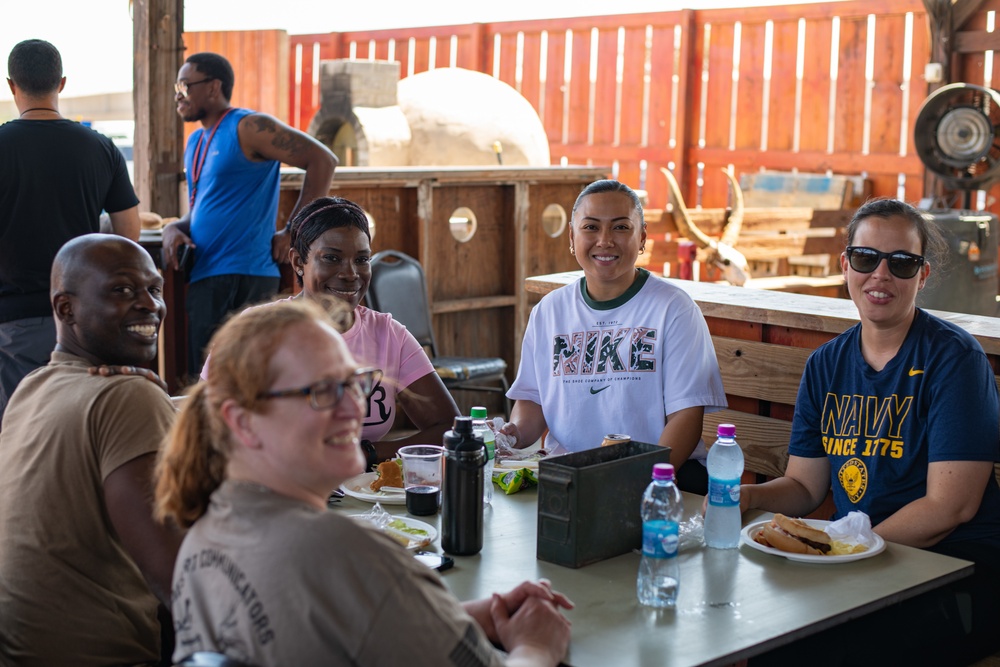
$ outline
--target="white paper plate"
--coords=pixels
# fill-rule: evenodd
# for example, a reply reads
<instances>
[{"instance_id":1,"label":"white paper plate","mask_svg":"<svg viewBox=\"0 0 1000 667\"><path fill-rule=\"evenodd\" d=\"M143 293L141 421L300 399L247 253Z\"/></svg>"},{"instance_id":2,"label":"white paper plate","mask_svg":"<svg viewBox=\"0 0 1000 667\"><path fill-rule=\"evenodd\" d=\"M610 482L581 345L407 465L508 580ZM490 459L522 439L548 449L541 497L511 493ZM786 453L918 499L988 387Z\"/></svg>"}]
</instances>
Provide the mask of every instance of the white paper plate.
<instances>
[{"instance_id":1,"label":"white paper plate","mask_svg":"<svg viewBox=\"0 0 1000 667\"><path fill-rule=\"evenodd\" d=\"M753 540L752 535L764 525L770 523L770 520L753 523L745 527L741 533L741 540L744 545L759 551L788 559L794 561L827 564L844 563L869 558L883 552L886 546L883 538L874 533L875 545L862 553L839 555L810 555L787 552L763 545ZM822 530L831 522L822 520L806 519L806 523L815 528Z\"/></svg>"},{"instance_id":2,"label":"white paper plate","mask_svg":"<svg viewBox=\"0 0 1000 667\"><path fill-rule=\"evenodd\" d=\"M518 469L525 468L533 470L537 470L539 466L539 460L524 460L502 459L495 459L494 463L495 469L517 470Z\"/></svg>"},{"instance_id":3,"label":"white paper plate","mask_svg":"<svg viewBox=\"0 0 1000 667\"><path fill-rule=\"evenodd\" d=\"M405 516L392 516L393 521L398 521L405 525L406 528L424 531L426 535L419 534L411 536L409 543L405 545L407 549L413 550L427 546L437 538L437 529L433 526L422 521ZM366 522L367 520L364 515L351 515L351 518L359 521ZM393 533L392 537L396 537L397 533Z\"/></svg>"},{"instance_id":4,"label":"white paper plate","mask_svg":"<svg viewBox=\"0 0 1000 667\"><path fill-rule=\"evenodd\" d=\"M341 485L341 489L347 495L363 501L373 503L378 502L384 505L405 505L405 494L403 489L389 492L381 491L372 491L370 485L377 477L377 473L370 472L359 475L348 480Z\"/></svg>"}]
</instances>

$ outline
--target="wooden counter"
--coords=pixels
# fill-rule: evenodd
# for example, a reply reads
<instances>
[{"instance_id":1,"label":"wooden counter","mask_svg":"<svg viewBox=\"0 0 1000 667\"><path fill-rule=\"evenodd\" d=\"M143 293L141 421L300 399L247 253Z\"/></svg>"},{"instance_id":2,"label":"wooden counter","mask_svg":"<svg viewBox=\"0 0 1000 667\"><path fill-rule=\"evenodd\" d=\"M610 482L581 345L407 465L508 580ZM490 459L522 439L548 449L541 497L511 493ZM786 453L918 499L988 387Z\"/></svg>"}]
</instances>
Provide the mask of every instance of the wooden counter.
<instances>
[{"instance_id":1,"label":"wooden counter","mask_svg":"<svg viewBox=\"0 0 1000 667\"><path fill-rule=\"evenodd\" d=\"M665 279L689 294L699 306L706 317L752 323L764 326L781 327L837 335L859 321L856 307L851 300L732 286L715 283L706 283L672 279ZM995 359L1000 353L1000 318L939 311L928 311L960 326L977 338L986 353ZM584 275L582 271L576 270L553 274L530 277L525 282L526 291L544 295L557 288L574 282Z\"/></svg>"}]
</instances>

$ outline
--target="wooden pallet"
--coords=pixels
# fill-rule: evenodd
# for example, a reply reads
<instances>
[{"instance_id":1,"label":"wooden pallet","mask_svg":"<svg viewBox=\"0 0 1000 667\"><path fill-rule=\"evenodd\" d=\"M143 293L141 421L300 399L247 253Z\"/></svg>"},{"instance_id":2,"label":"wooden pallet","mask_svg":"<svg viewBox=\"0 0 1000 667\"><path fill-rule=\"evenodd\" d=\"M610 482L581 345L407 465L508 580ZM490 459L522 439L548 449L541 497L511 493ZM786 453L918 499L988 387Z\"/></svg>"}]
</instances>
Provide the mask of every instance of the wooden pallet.
<instances>
[{"instance_id":1,"label":"wooden pallet","mask_svg":"<svg viewBox=\"0 0 1000 667\"><path fill-rule=\"evenodd\" d=\"M839 259L846 244L845 230L853 211L843 209L825 210L799 207L795 208L746 208L740 237L736 246L748 260L753 278L796 276L824 278L841 274ZM647 226L647 252L641 256L649 270L662 274L665 262L676 267L678 242L686 239L678 232L670 212L660 209L645 210ZM708 235L716 238L720 236L728 211L724 209L691 209L689 213L694 223ZM721 274L712 267L701 266L701 281L721 280Z\"/></svg>"},{"instance_id":2,"label":"wooden pallet","mask_svg":"<svg viewBox=\"0 0 1000 667\"><path fill-rule=\"evenodd\" d=\"M820 209L855 209L869 197L872 189L871 182L861 176L829 175L797 172L764 171L740 175L740 184L746 206L764 208L793 207L806 207Z\"/></svg>"}]
</instances>

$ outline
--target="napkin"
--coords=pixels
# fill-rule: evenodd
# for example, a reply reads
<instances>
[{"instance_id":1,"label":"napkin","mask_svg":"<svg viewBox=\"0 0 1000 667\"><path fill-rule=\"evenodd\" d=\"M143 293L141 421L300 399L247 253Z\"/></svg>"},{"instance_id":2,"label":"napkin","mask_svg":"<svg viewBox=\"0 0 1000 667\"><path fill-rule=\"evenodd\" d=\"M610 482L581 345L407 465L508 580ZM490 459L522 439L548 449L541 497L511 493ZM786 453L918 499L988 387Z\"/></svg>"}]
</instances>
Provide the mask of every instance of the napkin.
<instances>
[{"instance_id":1,"label":"napkin","mask_svg":"<svg viewBox=\"0 0 1000 667\"><path fill-rule=\"evenodd\" d=\"M499 416L494 418L493 422L488 424L495 435L495 443L496 459L515 460L526 459L537 455L537 452L526 449L519 449L515 447L516 441L512 436L502 433L501 428L505 425L503 419Z\"/></svg>"},{"instance_id":2,"label":"napkin","mask_svg":"<svg viewBox=\"0 0 1000 667\"><path fill-rule=\"evenodd\" d=\"M859 511L852 511L842 518L828 524L825 530L832 540L842 542L846 544L861 544L871 548L875 546L875 538L872 528L870 519L868 515Z\"/></svg>"}]
</instances>

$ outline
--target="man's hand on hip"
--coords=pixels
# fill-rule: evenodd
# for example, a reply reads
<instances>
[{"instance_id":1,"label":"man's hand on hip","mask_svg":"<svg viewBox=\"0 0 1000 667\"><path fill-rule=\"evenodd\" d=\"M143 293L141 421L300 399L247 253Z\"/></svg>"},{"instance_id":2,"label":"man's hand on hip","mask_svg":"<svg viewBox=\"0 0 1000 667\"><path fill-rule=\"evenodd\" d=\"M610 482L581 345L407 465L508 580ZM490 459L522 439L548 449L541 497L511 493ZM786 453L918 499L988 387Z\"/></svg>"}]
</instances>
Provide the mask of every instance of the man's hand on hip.
<instances>
[{"instance_id":1,"label":"man's hand on hip","mask_svg":"<svg viewBox=\"0 0 1000 667\"><path fill-rule=\"evenodd\" d=\"M162 247L164 264L176 270L180 270L178 251L180 246L186 244L194 249L195 245L190 237L184 230L183 222L175 222L164 226L162 234Z\"/></svg>"},{"instance_id":2,"label":"man's hand on hip","mask_svg":"<svg viewBox=\"0 0 1000 667\"><path fill-rule=\"evenodd\" d=\"M275 262L280 265L289 262L290 236L286 229L276 232L273 236L271 241L272 257Z\"/></svg>"}]
</instances>

